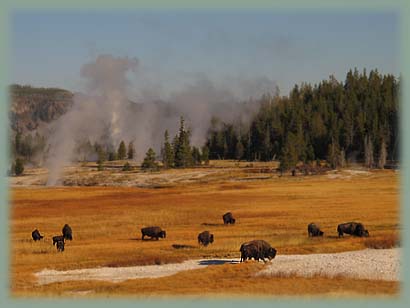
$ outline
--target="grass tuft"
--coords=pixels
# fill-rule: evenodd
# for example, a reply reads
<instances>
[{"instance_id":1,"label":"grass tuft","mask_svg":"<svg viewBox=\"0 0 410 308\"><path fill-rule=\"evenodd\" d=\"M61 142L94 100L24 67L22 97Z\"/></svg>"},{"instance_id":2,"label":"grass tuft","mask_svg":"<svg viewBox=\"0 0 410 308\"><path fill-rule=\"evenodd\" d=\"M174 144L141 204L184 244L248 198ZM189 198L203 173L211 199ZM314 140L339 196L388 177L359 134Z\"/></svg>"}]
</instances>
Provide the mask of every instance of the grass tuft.
<instances>
[{"instance_id":1,"label":"grass tuft","mask_svg":"<svg viewBox=\"0 0 410 308\"><path fill-rule=\"evenodd\" d=\"M367 238L364 242L365 247L373 249L388 249L398 247L400 247L400 241L397 235L395 234L389 234L387 235L383 235L372 238L372 237Z\"/></svg>"}]
</instances>

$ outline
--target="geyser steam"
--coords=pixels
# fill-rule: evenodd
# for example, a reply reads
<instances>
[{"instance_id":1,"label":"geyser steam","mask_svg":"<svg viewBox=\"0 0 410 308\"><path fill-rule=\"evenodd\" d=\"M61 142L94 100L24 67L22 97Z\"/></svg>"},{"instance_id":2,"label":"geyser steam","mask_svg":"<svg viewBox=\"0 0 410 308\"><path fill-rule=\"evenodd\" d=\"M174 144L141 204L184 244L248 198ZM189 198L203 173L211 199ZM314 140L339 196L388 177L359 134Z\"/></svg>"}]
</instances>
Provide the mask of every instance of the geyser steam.
<instances>
[{"instance_id":1,"label":"geyser steam","mask_svg":"<svg viewBox=\"0 0 410 308\"><path fill-rule=\"evenodd\" d=\"M185 117L187 124L191 129L192 136L191 141L195 146L202 146L206 136L212 117L216 116L225 121L232 121L239 118L244 124L258 108L256 103L250 104L238 103L252 96L256 97L267 92L273 93L276 88L275 83L264 77L251 80L236 80L234 85L217 86L204 75L193 80L191 84L160 99L132 102L129 98L130 86L129 73L138 74L139 61L135 58L121 57L116 57L109 55L100 55L92 62L85 64L81 70L81 75L85 80L86 94L75 94L73 107L70 111L58 119L50 128L50 145L46 166L49 170L47 185L57 185L63 167L70 164L75 156L75 147L78 141L86 139L92 143L99 142L112 145L116 148L121 140L134 142L137 160L141 159L148 148L153 147L158 154L162 142L164 132L167 128L172 136L177 132L180 115ZM244 94L235 94L244 89L248 91Z\"/></svg>"}]
</instances>

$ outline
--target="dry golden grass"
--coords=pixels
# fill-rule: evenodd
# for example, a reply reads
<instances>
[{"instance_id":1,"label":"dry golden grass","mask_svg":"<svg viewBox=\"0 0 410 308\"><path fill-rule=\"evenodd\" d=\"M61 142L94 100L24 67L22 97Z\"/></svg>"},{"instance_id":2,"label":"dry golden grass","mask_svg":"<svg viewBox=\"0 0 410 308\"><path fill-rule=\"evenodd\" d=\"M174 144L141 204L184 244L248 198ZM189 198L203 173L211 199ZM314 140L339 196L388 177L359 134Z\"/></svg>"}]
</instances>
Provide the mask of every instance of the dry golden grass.
<instances>
[{"instance_id":1,"label":"dry golden grass","mask_svg":"<svg viewBox=\"0 0 410 308\"><path fill-rule=\"evenodd\" d=\"M30 290L17 290L14 294L18 296L35 295L33 296L62 297L82 296L85 292L88 297L122 297L126 296L147 297L191 296L195 297L224 296L247 297L251 295L266 296L331 296L346 296L350 297L365 296L398 296L400 284L396 282L350 279L342 277L328 278L319 275L311 278L305 278L293 276L275 277L255 277L254 273L264 267L263 263L247 262L232 266L227 264L210 267L203 269L181 272L172 276L154 279L129 280L121 283L116 283L92 281L71 281L51 284L43 286L35 286Z\"/></svg>"},{"instance_id":2,"label":"dry golden grass","mask_svg":"<svg viewBox=\"0 0 410 308\"><path fill-rule=\"evenodd\" d=\"M400 245L400 240L398 235L396 234L389 234L385 235L381 235L373 237L368 238L364 241L364 245L369 248L376 249L388 249L401 246Z\"/></svg>"},{"instance_id":3,"label":"dry golden grass","mask_svg":"<svg viewBox=\"0 0 410 308\"><path fill-rule=\"evenodd\" d=\"M389 238L399 233L398 175L391 171L380 171L364 176L357 176L347 179L330 179L326 176L291 177L273 178L262 181L223 181L215 183L196 183L161 189L148 189L121 187L12 188L11 225L11 287L13 295L66 295L73 291L92 290L93 294L122 294L159 295L164 294L191 295L219 293L226 294L261 294L274 295L354 293L367 294L396 294L399 287L397 282L362 281L340 277L333 279L324 277L308 278L285 277L276 279L251 276L261 264L220 265L199 270L184 272L168 277L123 282L117 284L93 281L56 283L44 286L37 286L33 273L46 268L62 270L103 266L122 266L169 263L195 258L213 258L238 257L241 243L253 239L265 239L282 254L335 252L362 249L370 246L368 240ZM349 237L337 238L336 225L348 221L361 221L372 235L367 239ZM51 243L51 237L60 233L65 222L72 227L74 240L67 243L65 253L58 253ZM167 238L156 241L141 241L140 228L157 224L167 231ZM215 237L215 243L207 247L197 247L197 233L208 229ZM307 228L309 222L317 222L325 233L324 238L307 238ZM222 214L232 211L238 224L226 226L222 224ZM34 243L31 239L31 233L37 227L46 238L41 242ZM196 248L174 249L172 244L190 245Z\"/></svg>"}]
</instances>

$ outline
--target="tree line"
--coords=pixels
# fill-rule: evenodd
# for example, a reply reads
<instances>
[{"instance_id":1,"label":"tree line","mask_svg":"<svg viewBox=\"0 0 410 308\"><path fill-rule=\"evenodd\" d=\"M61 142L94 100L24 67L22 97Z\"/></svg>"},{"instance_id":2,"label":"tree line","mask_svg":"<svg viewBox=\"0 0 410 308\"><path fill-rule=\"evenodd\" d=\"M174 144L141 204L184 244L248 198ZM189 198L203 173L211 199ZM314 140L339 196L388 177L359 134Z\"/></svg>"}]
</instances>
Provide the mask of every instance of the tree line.
<instances>
[{"instance_id":1,"label":"tree line","mask_svg":"<svg viewBox=\"0 0 410 308\"><path fill-rule=\"evenodd\" d=\"M179 129L171 143L168 130L165 131L164 136L164 141L161 150L162 164L163 168L183 168L201 165L202 163L209 164L209 151L207 146L203 146L202 149L191 145L190 140L191 133L189 129L185 127L185 119L181 115ZM141 166L144 169L158 169L158 165L155 160L156 155L153 149L151 147L146 154L145 158Z\"/></svg>"},{"instance_id":2,"label":"tree line","mask_svg":"<svg viewBox=\"0 0 410 308\"><path fill-rule=\"evenodd\" d=\"M171 141L169 132L165 131L163 144L158 156L152 148L149 148L141 165L142 169L156 169L160 168L157 158L162 158L162 168L183 168L207 164L210 159L230 159L252 161L264 161L279 160L281 171L290 169L300 162L307 163L325 159L331 168L343 167L347 162L358 161L370 168L377 167L382 168L388 161L397 161L399 152L398 115L400 80L389 74L383 75L372 69L368 75L365 69L361 72L355 69L348 72L344 81L338 81L332 76L314 85L308 83L296 84L287 96L273 95L263 95L256 103L259 109L247 125L237 121L226 123L216 118L212 118L205 143L202 147L192 146L190 142L191 132L185 125L185 119L181 117L178 131ZM135 150L133 142L125 143L122 139L117 148L110 144L91 142L86 139L76 144L75 154L78 161L96 161L99 170L104 170L104 162L135 158ZM12 155L14 163L12 167L16 174L24 169L23 163L35 161L39 157L46 158L49 151L46 138L37 133L24 135L18 131L11 143ZM123 167L125 171L133 169L127 161Z\"/></svg>"},{"instance_id":3,"label":"tree line","mask_svg":"<svg viewBox=\"0 0 410 308\"><path fill-rule=\"evenodd\" d=\"M293 168L300 161L306 163L316 160L326 160L333 169L342 166L348 161L361 161L368 167L383 167L387 160L398 161L398 106L400 81L390 74L382 75L376 70L371 70L369 74L354 69L348 72L344 82L336 80L333 76L314 85L307 83L294 86L288 96L275 96L265 95L260 98L260 108L248 127L231 123L225 123L213 118L206 142L210 159L232 159L252 161L268 161L278 159L282 170Z\"/></svg>"}]
</instances>

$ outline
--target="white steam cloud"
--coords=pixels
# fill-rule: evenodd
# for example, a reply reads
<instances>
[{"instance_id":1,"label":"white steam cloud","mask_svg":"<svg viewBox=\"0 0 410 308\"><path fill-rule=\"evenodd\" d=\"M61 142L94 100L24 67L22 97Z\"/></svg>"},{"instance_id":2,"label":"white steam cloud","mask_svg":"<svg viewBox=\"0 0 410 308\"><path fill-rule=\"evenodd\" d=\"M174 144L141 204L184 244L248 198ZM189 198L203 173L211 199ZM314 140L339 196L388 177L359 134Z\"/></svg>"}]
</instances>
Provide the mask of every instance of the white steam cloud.
<instances>
[{"instance_id":1,"label":"white steam cloud","mask_svg":"<svg viewBox=\"0 0 410 308\"><path fill-rule=\"evenodd\" d=\"M224 121L240 121L245 124L258 108L257 103L243 102L250 97L256 97L268 92L273 94L276 89L275 83L266 77L251 80L237 79L226 80L223 85L218 86L204 75L200 75L180 91L176 91L163 98L153 100L148 98L141 101L132 102L127 94L131 92L130 74L138 74L139 61L135 58L121 57L116 57L109 55L99 55L94 62L86 63L81 70L81 75L85 80L86 94L75 93L73 107L67 113L59 118L50 128L50 146L46 166L49 170L47 185L57 185L63 167L70 164L76 156L75 147L79 140L89 139L91 143L100 142L117 147L121 140L128 142L133 141L136 151L136 159L141 160L148 147L153 147L158 154L163 140L164 131L168 129L172 137L178 129L180 115L184 116L192 134L192 143L197 146L203 145L212 117L215 116ZM141 90L143 96L145 90Z\"/></svg>"}]
</instances>

